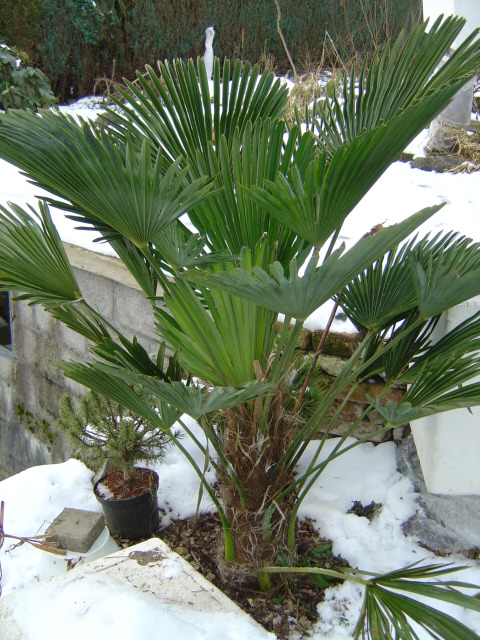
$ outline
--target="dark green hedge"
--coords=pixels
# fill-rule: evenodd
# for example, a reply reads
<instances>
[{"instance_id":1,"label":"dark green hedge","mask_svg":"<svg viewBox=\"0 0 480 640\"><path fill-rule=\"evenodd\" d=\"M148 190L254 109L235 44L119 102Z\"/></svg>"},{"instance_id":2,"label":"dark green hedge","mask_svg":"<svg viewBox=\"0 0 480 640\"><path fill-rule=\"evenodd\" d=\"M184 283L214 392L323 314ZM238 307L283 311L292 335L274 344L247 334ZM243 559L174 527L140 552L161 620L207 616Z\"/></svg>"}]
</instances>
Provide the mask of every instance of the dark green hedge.
<instances>
[{"instance_id":1,"label":"dark green hedge","mask_svg":"<svg viewBox=\"0 0 480 640\"><path fill-rule=\"evenodd\" d=\"M195 57L203 53L204 29L211 23L215 28L214 52L219 57L239 58L256 62L264 55L272 57L277 71L282 72L289 70L289 64L277 31L277 11L274 0L24 0L18 3L0 3L0 35L9 45L25 50L50 78L54 92L63 101L92 93L97 78L104 76L110 78L115 68L115 80L135 77L135 71L160 59L179 57ZM377 44L397 35L404 26L407 30L421 14L421 0L279 0L282 14L282 30L296 65L301 70L308 62L331 61L335 47L344 62L368 54ZM334 43L324 48L326 31Z\"/></svg>"}]
</instances>

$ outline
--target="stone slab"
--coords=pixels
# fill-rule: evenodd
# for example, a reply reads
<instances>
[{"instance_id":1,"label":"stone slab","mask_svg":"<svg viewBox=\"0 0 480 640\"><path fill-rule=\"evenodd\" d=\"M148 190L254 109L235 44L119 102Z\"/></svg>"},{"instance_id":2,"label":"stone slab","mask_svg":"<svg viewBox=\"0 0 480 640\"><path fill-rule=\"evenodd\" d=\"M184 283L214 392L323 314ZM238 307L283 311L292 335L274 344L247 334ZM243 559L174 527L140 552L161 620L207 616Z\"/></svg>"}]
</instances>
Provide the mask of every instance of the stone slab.
<instances>
[{"instance_id":1,"label":"stone slab","mask_svg":"<svg viewBox=\"0 0 480 640\"><path fill-rule=\"evenodd\" d=\"M419 511L403 525L404 533L414 538L423 546L440 555L462 554L469 558L478 558L480 551L480 503L479 496L471 495L451 495L433 494L427 490L420 463L413 438L409 436L397 447L397 464L399 471L410 479L419 495L418 499Z\"/></svg>"},{"instance_id":2,"label":"stone slab","mask_svg":"<svg viewBox=\"0 0 480 640\"><path fill-rule=\"evenodd\" d=\"M58 637L63 630L66 638L70 633L71 622L78 613L79 604L75 589L75 584L84 589L82 598L88 599L88 584L95 584L92 606L102 607L102 602L97 600L103 594L108 604L108 615L111 620L121 620L128 597L146 599L150 602L154 599L156 606L166 611L182 612L191 622L189 629L189 640L205 640L205 630L195 625L195 612L200 612L205 620L205 614L217 629L224 629L226 638L241 637L257 640L274 640L275 636L265 630L216 587L193 569L190 564L173 551L160 539L152 538L146 541L85 565L81 565L62 575L39 583L32 587L14 592L0 599L0 640L35 640L22 631L22 621L19 617L20 613L40 596L42 600L48 602L49 611L42 610L41 617L52 619L52 637ZM71 621L64 629L57 629L55 603L62 601L62 619ZM33 605L30 610L29 628L35 627L35 614ZM82 600L82 610L88 615L90 603ZM122 594L118 601L108 596L113 592ZM152 629L151 638L160 637L157 629ZM232 634L237 627L243 631ZM101 580L102 590L97 588ZM51 592L54 596L48 597Z\"/></svg>"},{"instance_id":3,"label":"stone slab","mask_svg":"<svg viewBox=\"0 0 480 640\"><path fill-rule=\"evenodd\" d=\"M75 552L86 553L103 531L105 526L104 518L102 514L96 512L72 508L67 507L57 516L45 532L49 535L57 542L60 548Z\"/></svg>"}]
</instances>

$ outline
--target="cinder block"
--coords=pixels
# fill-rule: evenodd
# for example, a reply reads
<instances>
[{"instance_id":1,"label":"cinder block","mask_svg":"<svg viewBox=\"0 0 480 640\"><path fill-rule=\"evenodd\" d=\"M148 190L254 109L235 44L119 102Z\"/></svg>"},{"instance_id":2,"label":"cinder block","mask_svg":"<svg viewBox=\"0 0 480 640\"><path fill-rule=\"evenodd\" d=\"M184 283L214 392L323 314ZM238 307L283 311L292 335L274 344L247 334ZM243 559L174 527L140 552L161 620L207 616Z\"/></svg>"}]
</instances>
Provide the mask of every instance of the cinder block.
<instances>
[{"instance_id":1,"label":"cinder block","mask_svg":"<svg viewBox=\"0 0 480 640\"><path fill-rule=\"evenodd\" d=\"M86 301L108 321L112 322L113 318L113 291L114 283L106 277L104 277L101 271L97 273L93 273L79 269L74 269L75 274L83 296Z\"/></svg>"},{"instance_id":2,"label":"cinder block","mask_svg":"<svg viewBox=\"0 0 480 640\"><path fill-rule=\"evenodd\" d=\"M115 307L114 322L115 326L130 339L133 335L142 335L153 336L155 328L151 303L147 300L142 292L117 283L114 283L114 309ZM143 346L148 347L142 341Z\"/></svg>"},{"instance_id":3,"label":"cinder block","mask_svg":"<svg viewBox=\"0 0 480 640\"><path fill-rule=\"evenodd\" d=\"M61 548L66 550L83 553L86 553L104 529L105 524L103 515L99 513L67 507L58 515L48 528L46 533L52 536L52 539L56 541Z\"/></svg>"}]
</instances>

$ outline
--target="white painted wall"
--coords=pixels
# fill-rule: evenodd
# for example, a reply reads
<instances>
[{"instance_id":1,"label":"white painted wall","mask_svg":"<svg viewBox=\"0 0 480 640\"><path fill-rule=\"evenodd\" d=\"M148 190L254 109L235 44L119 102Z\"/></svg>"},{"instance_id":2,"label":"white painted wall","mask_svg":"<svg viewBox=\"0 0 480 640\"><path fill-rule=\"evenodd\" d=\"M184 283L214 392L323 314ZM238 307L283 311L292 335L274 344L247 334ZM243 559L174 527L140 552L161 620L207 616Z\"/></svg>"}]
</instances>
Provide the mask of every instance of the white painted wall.
<instances>
[{"instance_id":1,"label":"white painted wall","mask_svg":"<svg viewBox=\"0 0 480 640\"><path fill-rule=\"evenodd\" d=\"M454 48L458 47L476 28L480 27L480 0L423 0L423 11L424 19L430 18L430 24L441 14L446 16L453 15L457 15L466 18L467 22L460 35L454 43Z\"/></svg>"},{"instance_id":2,"label":"white painted wall","mask_svg":"<svg viewBox=\"0 0 480 640\"><path fill-rule=\"evenodd\" d=\"M411 427L427 488L431 493L442 494L480 494L480 407L473 407L470 412L466 409L458 409L412 421ZM443 315L435 331L437 339L480 310L480 297L476 297L451 309Z\"/></svg>"}]
</instances>

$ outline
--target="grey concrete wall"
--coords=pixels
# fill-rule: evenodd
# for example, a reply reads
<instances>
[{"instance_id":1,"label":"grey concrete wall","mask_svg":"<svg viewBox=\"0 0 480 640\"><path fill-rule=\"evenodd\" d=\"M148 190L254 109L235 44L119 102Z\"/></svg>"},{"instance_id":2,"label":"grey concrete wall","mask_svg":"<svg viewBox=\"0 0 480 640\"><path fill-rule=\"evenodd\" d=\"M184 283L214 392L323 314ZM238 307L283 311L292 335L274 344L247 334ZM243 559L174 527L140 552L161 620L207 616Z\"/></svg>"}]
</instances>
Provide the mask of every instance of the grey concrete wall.
<instances>
[{"instance_id":1,"label":"grey concrete wall","mask_svg":"<svg viewBox=\"0 0 480 640\"><path fill-rule=\"evenodd\" d=\"M55 367L54 362L68 360L85 361L89 359L88 341L55 320L39 306L31 307L24 301L12 301L13 351L0 347L0 480L31 466L64 461L68 456L68 445L57 437L52 437L48 426L58 417L59 400L65 392L79 393L86 390L69 380ZM151 306L132 277L118 259L106 257L71 245L66 245L67 252L85 299L127 337L137 336L140 343L151 353L156 353L158 346L154 338L154 327ZM19 419L18 407L28 414Z\"/></svg>"}]
</instances>

